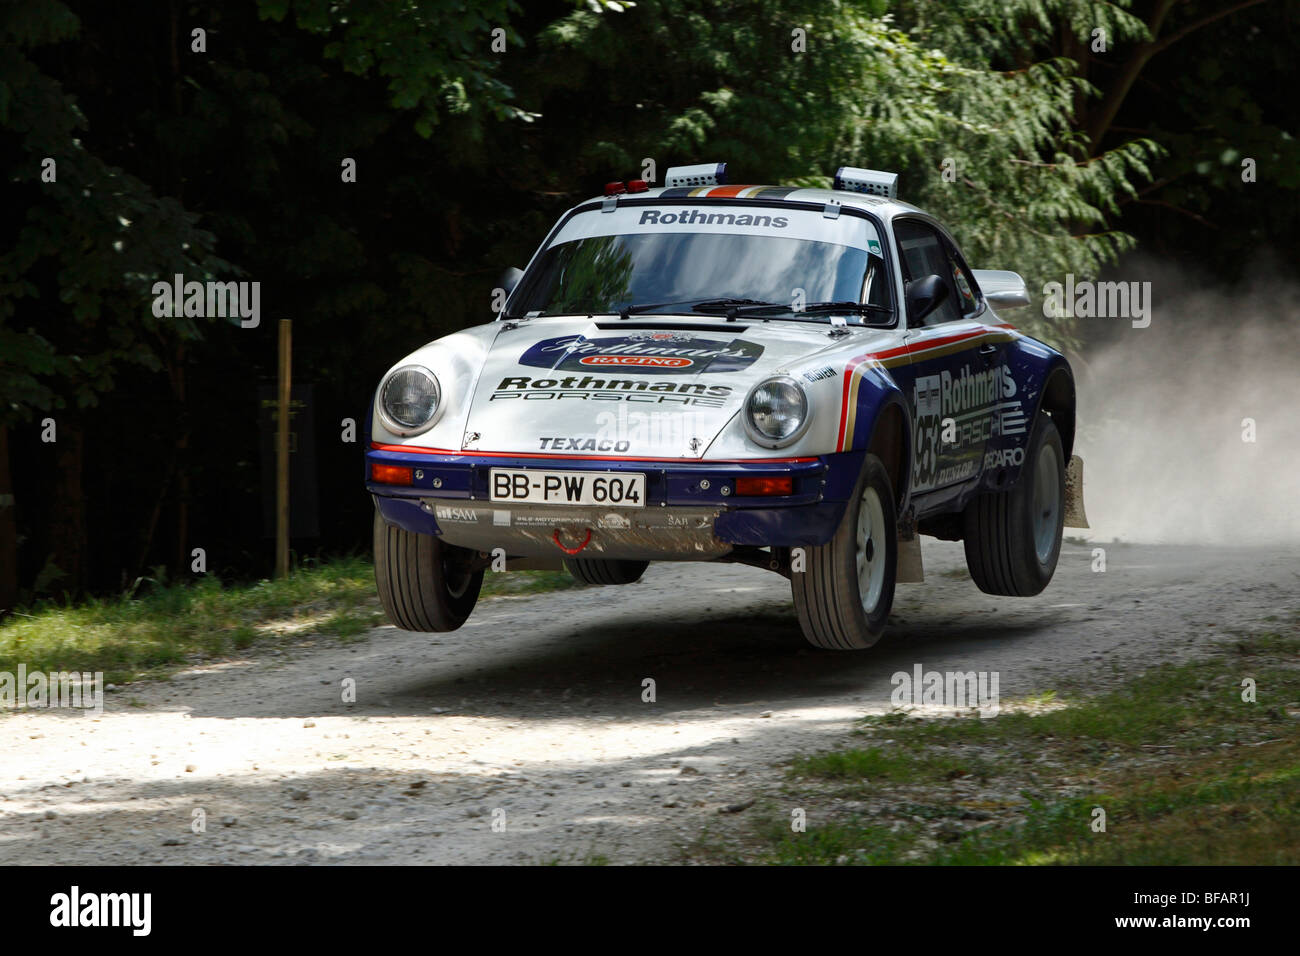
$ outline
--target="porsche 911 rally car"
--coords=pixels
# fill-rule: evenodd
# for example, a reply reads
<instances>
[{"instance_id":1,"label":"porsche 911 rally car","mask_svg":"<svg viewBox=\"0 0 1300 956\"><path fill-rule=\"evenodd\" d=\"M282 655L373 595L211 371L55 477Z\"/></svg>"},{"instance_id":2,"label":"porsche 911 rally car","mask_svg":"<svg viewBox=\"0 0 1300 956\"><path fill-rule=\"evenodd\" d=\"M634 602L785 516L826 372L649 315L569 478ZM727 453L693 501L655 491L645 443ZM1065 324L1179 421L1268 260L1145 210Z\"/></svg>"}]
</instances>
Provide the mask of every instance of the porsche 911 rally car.
<instances>
[{"instance_id":1,"label":"porsche 911 rally car","mask_svg":"<svg viewBox=\"0 0 1300 956\"><path fill-rule=\"evenodd\" d=\"M404 357L384 376L373 399L365 485L375 499L375 571L382 604L397 627L431 632L457 629L475 606L485 569L563 565L584 583L606 585L635 583L650 561L730 561L767 568L788 578L804 636L819 648L868 648L883 632L898 580L920 579L919 533L963 542L969 571L980 589L998 595L1034 595L1048 585L1057 564L1063 523L1082 526L1081 462L1073 457L1076 385L1065 357L1005 323L994 310L1029 304L1024 281L1013 272L972 270L940 222L896 198L896 174L844 167L830 190L726 184L724 163L670 169L664 188L621 182L563 214L523 272L512 269L504 308L494 321L440 338Z\"/></svg>"}]
</instances>

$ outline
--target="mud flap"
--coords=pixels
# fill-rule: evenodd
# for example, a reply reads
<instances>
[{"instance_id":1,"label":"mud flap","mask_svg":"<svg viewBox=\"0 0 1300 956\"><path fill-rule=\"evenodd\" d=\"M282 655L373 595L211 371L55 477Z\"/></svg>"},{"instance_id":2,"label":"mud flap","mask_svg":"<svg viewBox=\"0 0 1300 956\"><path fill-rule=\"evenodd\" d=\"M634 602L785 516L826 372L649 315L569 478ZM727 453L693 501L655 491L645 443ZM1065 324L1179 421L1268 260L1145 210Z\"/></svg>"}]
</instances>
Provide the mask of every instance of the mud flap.
<instances>
[{"instance_id":1,"label":"mud flap","mask_svg":"<svg viewBox=\"0 0 1300 956\"><path fill-rule=\"evenodd\" d=\"M896 583L924 583L924 576L919 535L914 535L908 539L899 537L896 576Z\"/></svg>"},{"instance_id":2,"label":"mud flap","mask_svg":"<svg viewBox=\"0 0 1300 956\"><path fill-rule=\"evenodd\" d=\"M1080 456L1074 455L1070 459L1065 478L1065 503L1064 526L1072 528L1090 528L1084 508L1083 489L1083 462Z\"/></svg>"}]
</instances>

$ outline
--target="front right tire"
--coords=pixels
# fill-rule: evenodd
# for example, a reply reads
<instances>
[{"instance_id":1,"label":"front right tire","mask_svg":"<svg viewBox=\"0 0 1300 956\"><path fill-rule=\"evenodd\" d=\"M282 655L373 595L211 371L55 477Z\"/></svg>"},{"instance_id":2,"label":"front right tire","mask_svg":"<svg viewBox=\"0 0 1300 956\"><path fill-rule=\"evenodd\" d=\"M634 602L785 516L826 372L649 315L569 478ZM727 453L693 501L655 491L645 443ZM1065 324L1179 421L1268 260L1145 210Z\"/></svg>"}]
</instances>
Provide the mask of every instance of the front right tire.
<instances>
[{"instance_id":1,"label":"front right tire","mask_svg":"<svg viewBox=\"0 0 1300 956\"><path fill-rule=\"evenodd\" d=\"M815 647L836 650L866 649L882 637L894 596L898 552L897 510L890 478L881 460L868 452L858 483L834 537L824 545L805 548L805 570L790 573L795 607L804 636Z\"/></svg>"},{"instance_id":2,"label":"front right tire","mask_svg":"<svg viewBox=\"0 0 1300 956\"><path fill-rule=\"evenodd\" d=\"M1040 414L1030 440L1018 483L1007 491L982 494L968 503L964 513L964 544L968 569L976 585L987 594L1012 596L1031 596L1040 593L1052 579L1059 557L1065 509L1065 456L1059 432L1049 416Z\"/></svg>"},{"instance_id":3,"label":"front right tire","mask_svg":"<svg viewBox=\"0 0 1300 956\"><path fill-rule=\"evenodd\" d=\"M607 585L622 585L634 583L639 580L648 566L648 561L635 560L566 558L563 563L566 569L573 577L585 584L594 586Z\"/></svg>"}]
</instances>

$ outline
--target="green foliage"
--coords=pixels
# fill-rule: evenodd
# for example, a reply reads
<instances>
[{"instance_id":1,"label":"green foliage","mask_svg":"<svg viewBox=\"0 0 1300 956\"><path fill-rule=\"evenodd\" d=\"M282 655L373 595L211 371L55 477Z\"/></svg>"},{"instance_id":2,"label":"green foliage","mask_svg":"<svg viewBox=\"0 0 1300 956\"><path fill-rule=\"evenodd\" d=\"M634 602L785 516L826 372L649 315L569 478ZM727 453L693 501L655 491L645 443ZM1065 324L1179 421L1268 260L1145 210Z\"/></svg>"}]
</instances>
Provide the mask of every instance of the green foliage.
<instances>
[{"instance_id":1,"label":"green foliage","mask_svg":"<svg viewBox=\"0 0 1300 956\"><path fill-rule=\"evenodd\" d=\"M781 864L887 864L996 865L1073 864L1104 865L1274 865L1291 861L1300 846L1300 739L1290 704L1300 693L1300 672L1295 667L1300 631L1293 626L1284 632L1242 635L1215 647L1200 661L1162 664L1104 694L1051 701L1052 710L1011 709L992 719L915 717L896 712L866 720L865 733L879 743L807 756L792 763L790 792L782 804L810 807L807 833L792 833L780 813L757 825L767 847L758 859ZM1269 695L1251 703L1241 699L1241 674L1253 676ZM826 786L854 800L852 813L839 813L826 802ZM1092 831L1095 808L1105 809L1106 832ZM950 781L979 779L978 791Z\"/></svg>"},{"instance_id":2,"label":"green foliage","mask_svg":"<svg viewBox=\"0 0 1300 956\"><path fill-rule=\"evenodd\" d=\"M417 111L415 130L427 139L447 115L467 119L476 138L488 120L534 120L536 115L514 105L515 91L498 78L498 65L508 50L518 54L526 41L509 23L521 9L514 0L481 0L473 4L451 0L257 0L261 17L280 22L292 12L299 28L326 38L324 57L339 62L346 71L363 77L374 71L387 80L391 104L398 109ZM618 11L620 4L592 5Z\"/></svg>"},{"instance_id":3,"label":"green foliage","mask_svg":"<svg viewBox=\"0 0 1300 956\"><path fill-rule=\"evenodd\" d=\"M347 557L296 570L288 579L226 585L214 574L191 580L169 581L164 568L156 568L118 596L75 603L42 601L23 608L0 624L0 671L16 672L19 662L33 671L103 671L109 683L166 674L189 662L223 656L255 644L300 641L314 635L350 639L386 622L375 593L373 564L367 559ZM485 575L483 596L532 593L574 587L575 580L563 572L518 572Z\"/></svg>"},{"instance_id":4,"label":"green foliage","mask_svg":"<svg viewBox=\"0 0 1300 956\"><path fill-rule=\"evenodd\" d=\"M263 318L294 317L297 381L316 383L320 422L358 417L379 374L398 355L442 334L488 320L493 285L503 267L524 263L560 212L653 159L660 180L667 166L714 159L730 161L734 180L825 186L840 165L900 171L902 196L949 223L974 267L1011 268L1024 274L1033 292L1064 273L1091 276L1133 244L1126 227L1156 209L1164 217L1227 217L1234 227L1190 236L1197 261L1216 271L1293 249L1296 187L1300 186L1294 124L1264 94L1293 55L1272 33L1207 29L1154 60L1160 80L1135 87L1162 121L1116 121L1099 155L1084 131L1118 56L1214 11L1206 0L1175 7L1164 32L1146 28L1151 6L1078 0L196 0L181 7L126 0L19 0L0 8L0 170L8 177L12 210L0 227L0 425L39 419L56 408L86 436L86 468L113 472L122 481L109 492L88 486L87 539L104 550L86 563L106 588L148 563L177 562L195 535L245 573L256 573L258 462L251 427L258 384L275 375L272 321L259 331L152 316L150 283L180 272L190 279L241 275L262 283ZM369 502L355 492L355 450L336 442L319 443L322 500L333 502L329 548L358 547L369 529ZM13 431L19 539L28 589L52 548L32 488L47 488L55 456L17 460L34 429ZM1058 345L1070 345L1070 328L1041 319L1036 307L1010 315L1016 323ZM222 503L182 517L181 501L209 496ZM1090 53L1091 29L1109 30L1110 53ZM208 48L189 49L189 24L205 24ZM1260 184L1240 181L1240 161L1258 160ZM340 182L342 158L355 159L356 183ZM42 159L55 159L56 183L40 182ZM117 462L165 462L142 475ZM492 50L493 30L504 30L505 53Z\"/></svg>"},{"instance_id":5,"label":"green foliage","mask_svg":"<svg viewBox=\"0 0 1300 956\"><path fill-rule=\"evenodd\" d=\"M832 779L910 782L917 780L940 780L971 776L983 779L995 771L984 761L966 755L946 753L932 750L916 753L883 750L876 746L814 755L797 760L791 770L792 774L802 776L818 776Z\"/></svg>"},{"instance_id":6,"label":"green foliage","mask_svg":"<svg viewBox=\"0 0 1300 956\"><path fill-rule=\"evenodd\" d=\"M1133 243L1106 224L1136 180L1149 176L1155 147L1140 140L1084 162L1070 120L1071 104L1085 87L1065 61L1049 60L1006 73L989 67L1008 41L993 26L981 46L958 43L951 23L918 3L915 19L936 24L912 37L895 27L880 4L765 0L755 3L654 0L634 6L589 2L552 21L528 19L512 0L467 6L448 0L348 0L259 0L258 13L265 23L288 21L325 42L320 54L353 75L382 77L392 107L411 112L421 137L448 126L439 147L449 178L483 181L485 160L506 167L505 179L576 197L614 171L717 156L750 181L828 184L830 171L843 163L899 170L905 196L950 223L974 265L1017 269L1036 287L1066 271L1087 277ZM394 290L414 318L438 300L422 290L448 287L437 263L413 251L393 250L396 283L377 284L356 273L367 249L336 209L258 224L256 203L285 190L284 149L327 132L349 138L335 153L349 156L388 133L389 121L348 108L349 130L301 113L302 51L273 44L279 77L233 51L211 58L182 115L156 115L150 131L193 178L218 157L239 162L240 182L215 167L210 173L242 193L199 196L190 210L86 149L80 140L88 125L76 102L24 55L29 46L74 37L78 19L58 0L35 0L12 9L4 24L0 93L6 132L19 147L7 171L26 193L27 216L0 266L0 332L7 346L0 372L10 419L53 407L92 405L126 365L159 369L162 343L198 337L193 319L155 318L146 306L150 282L177 272L199 279L236 270L214 255L218 230L246 270L331 276L310 295L310 314L327 323L392 307ZM1025 4L1024 19L1048 24L1066 15L1081 26L1099 16L1091 4ZM454 202L447 188L412 183L404 194L435 208ZM1138 35L1120 7L1098 5L1121 36ZM53 304L67 316L53 331L32 320ZM1069 336L1030 317L1021 323L1059 344ZM39 183L40 161L48 155L58 163L58 182ZM980 0L963 8L980 23L986 14ZM505 53L491 49L496 30L504 31ZM464 293L451 283L452 316ZM964 51L956 60L931 43Z\"/></svg>"},{"instance_id":7,"label":"green foliage","mask_svg":"<svg viewBox=\"0 0 1300 956\"><path fill-rule=\"evenodd\" d=\"M1082 0L906 0L896 7L901 27L920 42L940 47L971 66L1015 70L1037 61L1064 58L1082 82L1072 104L1072 123L1083 135L1068 153L1077 159L1099 155L1113 176L1115 162L1135 157L1141 178L1153 180L1136 193L1123 189L1116 203L1100 203L1111 223L1123 216L1127 231L1146 235L1163 256L1185 255L1204 262L1218 279L1237 279L1250 270L1286 262L1300 253L1300 236L1293 226L1300 213L1300 149L1293 103L1276 95L1272 79L1289 71L1293 57L1286 44L1270 42L1268 37L1287 34L1299 8L1294 1L1255 5L1186 0L1176 3ZM1103 150L1118 144L1112 161Z\"/></svg>"},{"instance_id":8,"label":"green foliage","mask_svg":"<svg viewBox=\"0 0 1300 956\"><path fill-rule=\"evenodd\" d=\"M944 0L905 0L897 5L897 17L906 30L930 43L974 64L992 58L1020 65L1034 50L1055 45L1063 35L1090 49L1096 40L1103 36L1108 50L1119 44L1150 40L1150 33L1145 23L1131 12L1132 0L1116 3L1105 0L961 0L955 3Z\"/></svg>"},{"instance_id":9,"label":"green foliage","mask_svg":"<svg viewBox=\"0 0 1300 956\"><path fill-rule=\"evenodd\" d=\"M992 50L971 55L969 43L954 46L967 54L958 60L897 28L868 4L820 4L770 0L760 3L645 2L622 18L601 18L579 10L542 31L535 69L519 87L531 90L544 128L553 110L585 90L613 107L588 117L571 141L578 174L594 168L638 170L643 157L657 158L659 166L705 158L728 160L742 181L830 185L830 173L841 164L899 170L902 195L950 224L975 267L1015 269L1025 275L1032 289L1067 272L1087 278L1132 245L1132 238L1107 226L1120 198L1135 193L1134 183L1149 177L1159 148L1137 140L1087 162L1071 117L1075 97L1089 91L1067 60L1052 59L1007 72L991 69ZM1070 343L1069 328L1029 316L1017 322L1057 344ZM621 77L650 75L663 63L672 63L671 76L655 84L626 84ZM805 30L806 52L793 51L794 29Z\"/></svg>"},{"instance_id":10,"label":"green foliage","mask_svg":"<svg viewBox=\"0 0 1300 956\"><path fill-rule=\"evenodd\" d=\"M229 266L211 254L216 237L197 227L197 218L172 197L158 197L144 182L90 153L80 140L88 124L74 100L28 58L27 48L73 36L78 22L67 7L52 0L31 0L8 10L0 25L0 134L6 144L4 174L25 214L5 226L12 233L0 263L0 392L5 398L0 424L29 419L35 410L93 406L125 367L159 368L159 342L198 337L198 328L188 318L156 318L149 307L148 287L156 277L182 271L197 279ZM51 169L53 182L42 178Z\"/></svg>"}]
</instances>

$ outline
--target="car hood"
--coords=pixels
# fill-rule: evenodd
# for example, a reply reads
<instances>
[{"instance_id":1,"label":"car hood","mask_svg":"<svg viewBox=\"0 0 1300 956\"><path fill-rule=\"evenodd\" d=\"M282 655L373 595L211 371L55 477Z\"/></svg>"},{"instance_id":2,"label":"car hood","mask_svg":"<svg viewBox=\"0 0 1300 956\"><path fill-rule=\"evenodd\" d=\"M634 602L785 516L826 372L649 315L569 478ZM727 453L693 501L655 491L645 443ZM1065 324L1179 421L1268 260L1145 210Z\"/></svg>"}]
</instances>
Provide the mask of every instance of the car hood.
<instances>
[{"instance_id":1,"label":"car hood","mask_svg":"<svg viewBox=\"0 0 1300 956\"><path fill-rule=\"evenodd\" d=\"M632 458L699 459L739 411L751 386L774 374L799 372L834 364L832 353L841 352L851 341L830 339L827 324L784 321L728 321L643 316L626 320L613 316L577 319L532 319L513 326L504 322L489 346L469 400L462 447L468 451ZM855 328L850 337L853 348L870 348L894 333Z\"/></svg>"}]
</instances>

